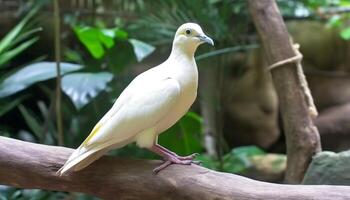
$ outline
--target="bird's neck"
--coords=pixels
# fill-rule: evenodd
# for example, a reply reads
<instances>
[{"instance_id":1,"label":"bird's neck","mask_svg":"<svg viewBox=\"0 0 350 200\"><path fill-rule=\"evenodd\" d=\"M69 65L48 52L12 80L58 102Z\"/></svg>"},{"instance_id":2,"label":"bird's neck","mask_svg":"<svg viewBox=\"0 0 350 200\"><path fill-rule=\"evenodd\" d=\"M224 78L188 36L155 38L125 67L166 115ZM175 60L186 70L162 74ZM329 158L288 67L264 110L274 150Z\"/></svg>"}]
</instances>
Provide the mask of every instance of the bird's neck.
<instances>
[{"instance_id":1,"label":"bird's neck","mask_svg":"<svg viewBox=\"0 0 350 200\"><path fill-rule=\"evenodd\" d=\"M194 59L194 54L197 48L197 45L185 45L174 42L172 48L172 50L170 56L174 56L179 57L177 56L186 57L192 59Z\"/></svg>"},{"instance_id":2,"label":"bird's neck","mask_svg":"<svg viewBox=\"0 0 350 200\"><path fill-rule=\"evenodd\" d=\"M184 70L179 68L181 68L181 66L184 66L189 67L187 66L195 67L194 51L188 50L189 49L173 46L172 50L168 59L169 61L180 64L181 65L176 67L180 69L179 70Z\"/></svg>"},{"instance_id":3,"label":"bird's neck","mask_svg":"<svg viewBox=\"0 0 350 200\"><path fill-rule=\"evenodd\" d=\"M181 84L185 85L189 84L194 86L194 88L197 88L198 76L198 71L196 63L194 57L194 51L196 50L191 51L187 49L183 48L178 48L175 46L173 46L172 51L167 61L168 62L172 64L168 65L165 66L171 66L171 72L173 77L178 77L178 79L181 83Z\"/></svg>"}]
</instances>

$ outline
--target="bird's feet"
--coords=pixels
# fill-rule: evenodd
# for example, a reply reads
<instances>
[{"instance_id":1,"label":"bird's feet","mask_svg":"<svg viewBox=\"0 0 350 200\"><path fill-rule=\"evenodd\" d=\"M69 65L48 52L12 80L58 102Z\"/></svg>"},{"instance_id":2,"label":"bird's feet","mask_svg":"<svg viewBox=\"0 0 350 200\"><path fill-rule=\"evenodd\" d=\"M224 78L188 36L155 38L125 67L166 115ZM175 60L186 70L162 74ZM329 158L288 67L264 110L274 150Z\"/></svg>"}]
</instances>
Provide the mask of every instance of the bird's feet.
<instances>
[{"instance_id":1,"label":"bird's feet","mask_svg":"<svg viewBox=\"0 0 350 200\"><path fill-rule=\"evenodd\" d=\"M192 160L198 155L198 153L194 153L188 156L183 156L185 157L179 156L175 153L157 144L155 144L149 149L153 152L161 156L165 162L161 165L153 170L153 171L155 174L164 169L170 165L175 164L188 165L193 164L197 164L197 165L201 163L200 161L196 161Z\"/></svg>"},{"instance_id":2,"label":"bird's feet","mask_svg":"<svg viewBox=\"0 0 350 200\"><path fill-rule=\"evenodd\" d=\"M198 153L195 153L188 156L183 157L179 156L174 156L172 155L166 158L164 163L157 167L153 170L153 173L157 174L160 171L173 164L177 164L186 165L196 164L198 165L202 162L198 161L195 161L193 160L197 154Z\"/></svg>"},{"instance_id":3,"label":"bird's feet","mask_svg":"<svg viewBox=\"0 0 350 200\"><path fill-rule=\"evenodd\" d=\"M195 157L199 155L198 153L193 153L193 154L186 156L183 157L181 156L176 155L176 157L180 160L191 160L192 161Z\"/></svg>"}]
</instances>

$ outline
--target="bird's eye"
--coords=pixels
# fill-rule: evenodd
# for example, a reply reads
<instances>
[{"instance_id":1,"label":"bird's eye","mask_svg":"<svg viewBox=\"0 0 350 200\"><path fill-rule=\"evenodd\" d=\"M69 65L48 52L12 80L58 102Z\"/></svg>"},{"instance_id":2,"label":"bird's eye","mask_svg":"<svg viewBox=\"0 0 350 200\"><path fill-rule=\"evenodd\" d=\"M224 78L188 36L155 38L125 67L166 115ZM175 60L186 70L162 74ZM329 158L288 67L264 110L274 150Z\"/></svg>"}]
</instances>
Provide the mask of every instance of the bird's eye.
<instances>
[{"instance_id":1,"label":"bird's eye","mask_svg":"<svg viewBox=\"0 0 350 200\"><path fill-rule=\"evenodd\" d=\"M188 29L185 31L186 35L190 35L191 33L191 31L192 30Z\"/></svg>"}]
</instances>

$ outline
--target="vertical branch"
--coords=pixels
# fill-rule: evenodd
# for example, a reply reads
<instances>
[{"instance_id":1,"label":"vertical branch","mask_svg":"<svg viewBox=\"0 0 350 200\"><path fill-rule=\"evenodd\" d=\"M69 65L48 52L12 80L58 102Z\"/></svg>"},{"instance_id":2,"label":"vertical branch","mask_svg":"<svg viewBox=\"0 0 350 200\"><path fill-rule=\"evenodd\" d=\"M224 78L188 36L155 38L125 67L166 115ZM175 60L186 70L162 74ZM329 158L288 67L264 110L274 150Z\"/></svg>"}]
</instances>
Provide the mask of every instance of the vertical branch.
<instances>
[{"instance_id":1,"label":"vertical branch","mask_svg":"<svg viewBox=\"0 0 350 200\"><path fill-rule=\"evenodd\" d=\"M223 150L226 144L223 138L223 134L222 111L218 105L222 98L223 74L223 70L221 60L217 57L217 62L214 62L216 66L212 66L214 63L205 63L206 67L200 68L201 72L200 83L202 87L200 87L200 108L204 123L203 125L204 139L204 146L208 154L209 155L216 158L220 161L221 165Z\"/></svg>"},{"instance_id":2,"label":"vertical branch","mask_svg":"<svg viewBox=\"0 0 350 200\"><path fill-rule=\"evenodd\" d=\"M223 134L223 107L222 109L223 96L224 76L224 64L223 60L221 56L219 56L218 58L217 56L218 62L217 71L217 79L216 98L216 102L215 106L216 112L216 132L217 130L216 137L216 144L217 154L220 166L219 166L221 170L223 167L223 160L224 150L226 149L227 145L224 139Z\"/></svg>"},{"instance_id":3,"label":"vertical branch","mask_svg":"<svg viewBox=\"0 0 350 200\"><path fill-rule=\"evenodd\" d=\"M321 150L320 140L317 128L314 126L307 103L307 97L305 91L306 84L300 83L302 72L298 67L299 63L286 63L277 68L273 68L271 72L275 89L277 93L286 137L287 151L287 167L285 181L291 183L300 183L311 160L313 155ZM249 0L248 2L250 11L255 25L257 29L261 39L268 63L270 65L296 56L295 50L290 41L289 35L282 17L274 0Z\"/></svg>"},{"instance_id":4,"label":"vertical branch","mask_svg":"<svg viewBox=\"0 0 350 200\"><path fill-rule=\"evenodd\" d=\"M200 102L201 112L204 122L203 126L204 138L204 146L209 156L218 157L217 147L218 143L217 138L217 125L216 121L217 117L216 107L217 103L217 92L216 94L217 86L217 68L210 66L209 67L201 68L201 80L200 95L201 95Z\"/></svg>"},{"instance_id":5,"label":"vertical branch","mask_svg":"<svg viewBox=\"0 0 350 200\"><path fill-rule=\"evenodd\" d=\"M55 54L56 68L57 72L56 85L56 114L56 121L58 137L58 142L59 146L64 144L63 127L62 117L61 102L61 76L60 61L61 57L60 36L60 13L59 4L58 0L54 0L54 19L55 33L54 38Z\"/></svg>"}]
</instances>

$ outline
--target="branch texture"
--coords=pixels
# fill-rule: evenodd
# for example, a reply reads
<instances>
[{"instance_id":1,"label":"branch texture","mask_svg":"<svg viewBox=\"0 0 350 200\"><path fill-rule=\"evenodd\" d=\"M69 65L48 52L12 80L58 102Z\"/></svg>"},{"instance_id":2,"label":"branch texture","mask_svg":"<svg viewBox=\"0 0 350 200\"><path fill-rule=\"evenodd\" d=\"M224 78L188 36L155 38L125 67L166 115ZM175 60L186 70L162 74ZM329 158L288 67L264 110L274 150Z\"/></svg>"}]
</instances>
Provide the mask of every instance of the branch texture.
<instances>
[{"instance_id":1,"label":"branch texture","mask_svg":"<svg viewBox=\"0 0 350 200\"><path fill-rule=\"evenodd\" d=\"M317 128L314 125L307 106L303 90L301 84L296 63L289 63L272 70L272 77L278 98L286 137L287 153L288 158L287 163L286 175L285 180L289 183L300 183L311 161L313 155L321 150L320 140ZM249 8L255 25L260 36L267 59L269 65L294 57L296 55L290 41L289 34L277 6L275 0L248 0Z\"/></svg>"},{"instance_id":2,"label":"branch texture","mask_svg":"<svg viewBox=\"0 0 350 200\"><path fill-rule=\"evenodd\" d=\"M231 174L217 172L198 166L186 166L174 165L167 168L156 175L152 174L152 169L161 163L158 161L120 159L113 157L103 157L88 167L80 171L60 177L56 175L56 171L60 168L73 150L68 148L43 145L30 143L4 137L0 137L0 184L9 185L22 188L38 188L59 191L81 192L86 193L105 199L133 200L138 199L148 200L159 199L179 199L190 200L194 199L209 200L215 199L226 200L262 200L266 199L273 200L291 199L296 200L309 200L313 199L324 200L341 200L350 199L350 187L342 186L316 186L282 185L261 182Z\"/></svg>"}]
</instances>

